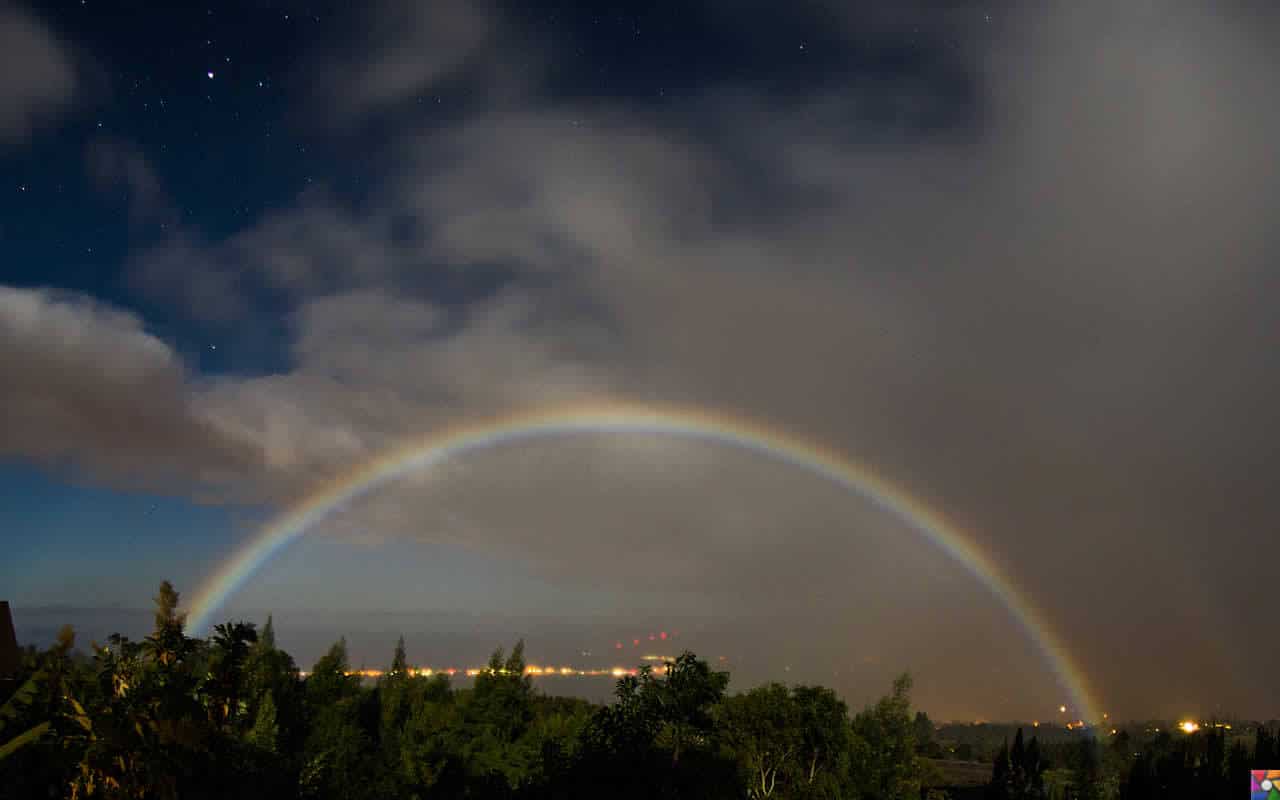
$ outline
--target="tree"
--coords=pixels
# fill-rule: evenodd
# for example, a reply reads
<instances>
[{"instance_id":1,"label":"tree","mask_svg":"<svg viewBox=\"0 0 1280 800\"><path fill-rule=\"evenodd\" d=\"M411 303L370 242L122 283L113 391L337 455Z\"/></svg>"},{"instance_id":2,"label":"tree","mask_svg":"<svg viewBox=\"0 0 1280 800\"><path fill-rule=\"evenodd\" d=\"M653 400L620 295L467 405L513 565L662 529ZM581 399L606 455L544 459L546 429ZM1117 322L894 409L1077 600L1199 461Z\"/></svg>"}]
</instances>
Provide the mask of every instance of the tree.
<instances>
[{"instance_id":1,"label":"tree","mask_svg":"<svg viewBox=\"0 0 1280 800\"><path fill-rule=\"evenodd\" d=\"M1127 800L1156 800L1158 795L1150 761L1146 753L1142 753L1133 760L1124 785L1122 796Z\"/></svg>"},{"instance_id":2,"label":"tree","mask_svg":"<svg viewBox=\"0 0 1280 800\"><path fill-rule=\"evenodd\" d=\"M1044 783L1044 772L1046 768L1046 764L1041 754L1040 748L1037 737L1033 735L1027 747L1024 759L1024 769L1027 776L1027 787L1026 796L1032 800L1042 800L1047 795Z\"/></svg>"},{"instance_id":3,"label":"tree","mask_svg":"<svg viewBox=\"0 0 1280 800\"><path fill-rule=\"evenodd\" d=\"M155 599L155 628L143 643L134 643L122 636L111 636L109 646L96 649L97 686L83 688L79 698L69 692L66 697L68 723L63 739L80 752L79 764L69 782L72 798L101 796L183 798L241 794L244 772L229 768L237 743L221 737L207 710L209 695L205 693L205 643L184 636L184 616L177 612L179 594L165 581Z\"/></svg>"},{"instance_id":4,"label":"tree","mask_svg":"<svg viewBox=\"0 0 1280 800\"><path fill-rule=\"evenodd\" d=\"M673 662L667 662L665 676L661 679L655 678L649 669L642 670L640 681L641 694L648 701L661 728L659 734L670 748L672 765L678 765L682 753L690 744L703 740L711 731L713 724L711 709L722 700L728 681L727 673L712 671L706 661L700 660L691 652L685 651Z\"/></svg>"},{"instance_id":5,"label":"tree","mask_svg":"<svg viewBox=\"0 0 1280 800\"><path fill-rule=\"evenodd\" d=\"M1020 800L1025 798L1029 785L1026 767L1026 755L1022 729L1020 726L1016 732L1014 742L1009 751L1009 786L1011 796Z\"/></svg>"},{"instance_id":6,"label":"tree","mask_svg":"<svg viewBox=\"0 0 1280 800\"><path fill-rule=\"evenodd\" d=\"M1012 792L1011 759L1007 739L1001 746L993 760L992 776L987 788L986 797L990 800L1010 800Z\"/></svg>"},{"instance_id":7,"label":"tree","mask_svg":"<svg viewBox=\"0 0 1280 800\"><path fill-rule=\"evenodd\" d=\"M523 641L519 641L505 658L500 648L493 653L487 668L477 675L471 691L458 693L464 736L456 750L456 756L471 780L491 793L507 793L525 786L532 781L538 757L533 740L527 735L534 717L534 692L531 679L526 673Z\"/></svg>"},{"instance_id":8,"label":"tree","mask_svg":"<svg viewBox=\"0 0 1280 800\"><path fill-rule=\"evenodd\" d=\"M1197 777L1197 781L1200 795L1206 798L1216 798L1226 789L1225 795L1230 796L1229 787L1223 787L1227 775L1226 767L1227 752L1223 730L1210 728L1204 732L1204 750Z\"/></svg>"},{"instance_id":9,"label":"tree","mask_svg":"<svg viewBox=\"0 0 1280 800\"><path fill-rule=\"evenodd\" d=\"M1012 746L1005 741L993 759L992 777L986 792L987 797L1002 800L1041 800L1045 795L1043 772L1045 768L1038 741L1034 735L1025 746L1023 729L1018 727Z\"/></svg>"},{"instance_id":10,"label":"tree","mask_svg":"<svg viewBox=\"0 0 1280 800\"><path fill-rule=\"evenodd\" d=\"M359 677L348 675L349 665L345 636L330 646L326 654L317 661L306 681L306 692L308 703L312 710L317 713L355 694L359 686Z\"/></svg>"},{"instance_id":11,"label":"tree","mask_svg":"<svg viewBox=\"0 0 1280 800\"><path fill-rule=\"evenodd\" d=\"M719 724L721 738L741 766L749 798L773 798L781 780L784 787L797 782L802 772L799 761L804 743L801 733L799 710L788 689L781 684L771 683L725 699L721 704Z\"/></svg>"},{"instance_id":12,"label":"tree","mask_svg":"<svg viewBox=\"0 0 1280 800\"><path fill-rule=\"evenodd\" d=\"M793 699L797 708L802 746L803 779L811 794L821 796L839 796L845 793L843 783L848 770L851 732L847 706L832 689L816 686L796 686L793 690Z\"/></svg>"},{"instance_id":13,"label":"tree","mask_svg":"<svg viewBox=\"0 0 1280 800\"><path fill-rule=\"evenodd\" d=\"M1280 747L1267 725L1259 725L1256 730L1254 750L1252 764L1252 769L1270 769L1280 762Z\"/></svg>"},{"instance_id":14,"label":"tree","mask_svg":"<svg viewBox=\"0 0 1280 800\"><path fill-rule=\"evenodd\" d=\"M154 600L155 605L154 618L154 630L158 633L176 628L180 630L185 624L187 614L178 612L180 596L168 580L163 580L160 585L158 593Z\"/></svg>"},{"instance_id":15,"label":"tree","mask_svg":"<svg viewBox=\"0 0 1280 800\"><path fill-rule=\"evenodd\" d=\"M268 696L274 709L278 748L283 752L297 754L305 737L306 719L303 682L293 658L286 652L276 647L273 619L269 616L244 662L241 696L245 704L244 718L257 724ZM292 768L292 760L285 762Z\"/></svg>"},{"instance_id":16,"label":"tree","mask_svg":"<svg viewBox=\"0 0 1280 800\"><path fill-rule=\"evenodd\" d=\"M428 679L411 673L403 640L398 641L388 669L374 687L351 675L346 640L335 641L304 681L287 653L277 648L271 617L258 634L251 623L219 624L206 641L185 636L177 591L165 582L156 597L155 629L140 643L115 635L82 667L71 657L72 631L44 654L31 649L23 660L19 687L0 707L0 795L119 799L206 800L225 797L339 800L441 797L472 798L678 798L897 799L919 796L920 770L917 755L928 717L910 710L908 677L895 682L893 692L854 718L830 688L771 684L726 698L727 677L687 652L658 672L648 668L618 681L614 703L596 708L584 701L540 695L525 670L523 641L506 654L499 648L471 687L454 691L445 675ZM1039 758L1034 738L1020 760L1030 771ZM1237 746L1229 757L1234 770L1250 755Z\"/></svg>"},{"instance_id":17,"label":"tree","mask_svg":"<svg viewBox=\"0 0 1280 800\"><path fill-rule=\"evenodd\" d=\"M624 753L640 755L652 748L658 730L659 722L646 703L646 697L642 694L640 680L635 676L623 676L615 683L615 702L597 710L587 728L586 737L593 748L602 753Z\"/></svg>"},{"instance_id":18,"label":"tree","mask_svg":"<svg viewBox=\"0 0 1280 800\"><path fill-rule=\"evenodd\" d=\"M938 759L944 756L942 745L935 740L936 727L933 722L925 712L919 711L915 715L914 728L917 753L924 757Z\"/></svg>"},{"instance_id":19,"label":"tree","mask_svg":"<svg viewBox=\"0 0 1280 800\"><path fill-rule=\"evenodd\" d=\"M1250 755L1247 748L1240 740L1236 739L1228 753L1227 760L1226 787L1232 788L1246 785L1249 778L1250 766Z\"/></svg>"},{"instance_id":20,"label":"tree","mask_svg":"<svg viewBox=\"0 0 1280 800\"><path fill-rule=\"evenodd\" d=\"M501 647L493 653L487 669L476 676L468 705L470 723L484 728L500 741L508 743L515 741L525 730L532 718L532 680L526 673L524 655L524 642L519 640L505 659Z\"/></svg>"},{"instance_id":21,"label":"tree","mask_svg":"<svg viewBox=\"0 0 1280 800\"><path fill-rule=\"evenodd\" d=\"M404 637L402 635L398 638L392 661L387 673L389 677L402 678L408 677L408 668Z\"/></svg>"},{"instance_id":22,"label":"tree","mask_svg":"<svg viewBox=\"0 0 1280 800\"><path fill-rule=\"evenodd\" d=\"M1077 746L1076 756L1072 779L1078 800L1101 800L1105 796L1103 781L1103 777L1096 739L1090 737L1081 740Z\"/></svg>"},{"instance_id":23,"label":"tree","mask_svg":"<svg viewBox=\"0 0 1280 800\"><path fill-rule=\"evenodd\" d=\"M402 730L400 738L400 752L401 774L407 796L431 795L438 791L439 796L456 796L462 793L461 783L464 775L459 754L463 723L455 693L450 688L447 676L436 675L426 681L419 699L414 705Z\"/></svg>"},{"instance_id":24,"label":"tree","mask_svg":"<svg viewBox=\"0 0 1280 800\"><path fill-rule=\"evenodd\" d=\"M341 638L318 660L305 684L309 723L300 778L300 790L304 797L331 798L345 800L367 796L375 775L372 742L360 723L361 691L358 676L350 676L345 638Z\"/></svg>"},{"instance_id":25,"label":"tree","mask_svg":"<svg viewBox=\"0 0 1280 800\"><path fill-rule=\"evenodd\" d=\"M276 646L273 620L273 616L269 614L267 619L258 637L258 641L262 648L268 650L274 650Z\"/></svg>"},{"instance_id":26,"label":"tree","mask_svg":"<svg viewBox=\"0 0 1280 800\"><path fill-rule=\"evenodd\" d=\"M190 656L194 648L193 640L187 638L184 633L186 615L177 611L180 598L179 594L168 580L163 580L155 599L154 628L146 642L154 657L163 667Z\"/></svg>"},{"instance_id":27,"label":"tree","mask_svg":"<svg viewBox=\"0 0 1280 800\"><path fill-rule=\"evenodd\" d=\"M390 665L380 678L377 685L377 693L380 715L378 733L378 739L384 763L383 771L389 774L396 771L402 756L401 735L411 713L411 692L414 679L410 674L403 636L398 639Z\"/></svg>"},{"instance_id":28,"label":"tree","mask_svg":"<svg viewBox=\"0 0 1280 800\"><path fill-rule=\"evenodd\" d=\"M257 640L256 628L250 623L236 622L217 625L213 636L207 675L202 691L209 699L209 712L215 724L234 725L238 719L247 713L247 708L241 708L246 684L244 669L253 645Z\"/></svg>"},{"instance_id":29,"label":"tree","mask_svg":"<svg viewBox=\"0 0 1280 800\"><path fill-rule=\"evenodd\" d=\"M915 753L913 718L910 713L910 690L912 685L911 676L904 674L894 681L892 694L882 698L872 707L858 713L853 720L853 756L851 769L858 791L862 796L896 800L919 797L920 787L920 765Z\"/></svg>"},{"instance_id":30,"label":"tree","mask_svg":"<svg viewBox=\"0 0 1280 800\"><path fill-rule=\"evenodd\" d=\"M259 705L253 726L247 734L247 739L252 745L270 753L275 753L278 747L279 737L279 725L277 719L276 707L271 693L267 691Z\"/></svg>"},{"instance_id":31,"label":"tree","mask_svg":"<svg viewBox=\"0 0 1280 800\"><path fill-rule=\"evenodd\" d=\"M382 740L394 739L406 721L409 713L409 695L412 678L409 670L403 635L397 641L391 663L378 682L378 686L381 708L381 717ZM394 742L389 742L389 748L394 749Z\"/></svg>"}]
</instances>

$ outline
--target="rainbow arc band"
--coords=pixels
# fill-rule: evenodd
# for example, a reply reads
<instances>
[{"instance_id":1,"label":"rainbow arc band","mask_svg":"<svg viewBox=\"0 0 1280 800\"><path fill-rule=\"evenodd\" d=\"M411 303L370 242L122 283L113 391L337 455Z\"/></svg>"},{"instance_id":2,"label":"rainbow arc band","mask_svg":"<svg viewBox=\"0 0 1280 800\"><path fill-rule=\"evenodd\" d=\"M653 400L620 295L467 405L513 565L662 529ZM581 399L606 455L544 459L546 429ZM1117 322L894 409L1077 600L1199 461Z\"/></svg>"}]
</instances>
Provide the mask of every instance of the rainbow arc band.
<instances>
[{"instance_id":1,"label":"rainbow arc band","mask_svg":"<svg viewBox=\"0 0 1280 800\"><path fill-rule=\"evenodd\" d=\"M912 495L877 475L875 471L821 444L768 425L726 413L693 408L614 402L602 402L514 414L447 427L393 448L319 486L267 524L219 566L198 590L189 614L188 631L203 633L226 601L279 552L343 505L414 471L425 470L481 450L577 435L640 435L677 437L732 447L805 470L867 500L911 526L963 566L999 600L1036 645L1081 718L1094 723L1101 719L1085 678L1042 614L990 558L956 525Z\"/></svg>"}]
</instances>

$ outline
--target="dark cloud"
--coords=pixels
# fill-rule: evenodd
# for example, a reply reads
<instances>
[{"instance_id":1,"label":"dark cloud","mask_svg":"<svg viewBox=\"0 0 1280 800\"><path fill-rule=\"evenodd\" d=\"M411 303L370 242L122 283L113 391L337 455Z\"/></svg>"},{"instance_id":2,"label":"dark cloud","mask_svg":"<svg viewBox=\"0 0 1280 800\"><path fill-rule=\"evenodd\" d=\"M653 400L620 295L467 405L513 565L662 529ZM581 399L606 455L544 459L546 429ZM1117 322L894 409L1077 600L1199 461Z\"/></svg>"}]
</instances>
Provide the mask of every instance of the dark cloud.
<instances>
[{"instance_id":1,"label":"dark cloud","mask_svg":"<svg viewBox=\"0 0 1280 800\"><path fill-rule=\"evenodd\" d=\"M87 153L87 165L91 176L104 191L123 188L128 192L131 221L135 226L150 224L177 227L179 216L159 177L148 160L137 147L123 141L102 138L91 141Z\"/></svg>"},{"instance_id":2,"label":"dark cloud","mask_svg":"<svg viewBox=\"0 0 1280 800\"><path fill-rule=\"evenodd\" d=\"M331 125L347 126L381 114L401 110L404 105L458 81L482 82L490 92L514 89L528 78L506 60L500 58L506 32L499 14L487 3L452 0L422 4L393 1L379 2L353 22L354 27L338 46L347 52L335 59L331 51L324 54L324 64L304 81L317 89L318 113Z\"/></svg>"},{"instance_id":3,"label":"dark cloud","mask_svg":"<svg viewBox=\"0 0 1280 800\"><path fill-rule=\"evenodd\" d=\"M569 400L616 397L728 408L807 434L866 463L962 523L1047 611L1106 694L1139 708L1179 714L1211 674L1224 700L1245 708L1267 692L1266 652L1234 657L1225 643L1258 642L1265 581L1241 581L1246 564L1275 561L1279 511L1268 490L1280 434L1274 226L1269 222L1280 181L1269 151L1280 130L1271 88L1275 15L1187 4L1165 10L1071 4L1050 11L1006 10L947 28L931 16L849 17L849 37L924 29L975 92L962 127L915 126L913 109L952 102L927 81L887 81L871 114L863 79L784 100L746 88L703 89L696 102L662 114L602 103L579 107L531 95L445 126L409 126L387 146L388 176L358 212L314 195L221 243L191 232L138 258L139 284L178 295L193 312L231 324L285 301L292 336L291 367L275 375L192 384L134 321L104 323L161 383L166 423L186 433L192 407L210 439L182 450L196 464L225 442L259 443L263 466L242 473L255 490L286 499L397 441L465 418ZM989 600L940 587L969 585L897 523L802 477L724 450L676 442L608 439L532 446L408 479L349 511L326 530L358 536L406 535L505 553L557 578L590 582L603 573L629 587L661 574L675 592L701 586L707 602L758 609L761 598L793 597L791 636L828 644L822 607L845 609L865 641L884 641L933 665L925 677L982 675L991 658L957 630L999 630ZM336 101L363 110L400 101L475 57L514 65L519 57L479 46L502 22L456 11L403 24L340 83ZM449 302L441 287L500 265L505 277L467 303ZM1166 654L1181 642L1198 653L1186 670L1153 672L1136 653ZM457 30L437 59L406 58L421 42ZM19 302L68 316L62 306L20 295ZM884 95L907 110L885 119ZM874 136L880 125L911 136ZM31 441L13 451L43 455Z\"/></svg>"},{"instance_id":4,"label":"dark cloud","mask_svg":"<svg viewBox=\"0 0 1280 800\"><path fill-rule=\"evenodd\" d=\"M181 228L160 246L147 249L138 256L130 278L131 285L146 296L176 302L201 321L235 323L253 311L253 302L264 297L305 297L378 282L411 257L395 239L389 219L352 215L317 191L302 197L298 205L282 212L270 214L256 226L220 242L209 242L197 229Z\"/></svg>"},{"instance_id":5,"label":"dark cloud","mask_svg":"<svg viewBox=\"0 0 1280 800\"><path fill-rule=\"evenodd\" d=\"M0 143L25 140L35 127L66 106L75 94L77 82L73 59L63 44L37 19L20 9L5 2L0 4Z\"/></svg>"}]
</instances>

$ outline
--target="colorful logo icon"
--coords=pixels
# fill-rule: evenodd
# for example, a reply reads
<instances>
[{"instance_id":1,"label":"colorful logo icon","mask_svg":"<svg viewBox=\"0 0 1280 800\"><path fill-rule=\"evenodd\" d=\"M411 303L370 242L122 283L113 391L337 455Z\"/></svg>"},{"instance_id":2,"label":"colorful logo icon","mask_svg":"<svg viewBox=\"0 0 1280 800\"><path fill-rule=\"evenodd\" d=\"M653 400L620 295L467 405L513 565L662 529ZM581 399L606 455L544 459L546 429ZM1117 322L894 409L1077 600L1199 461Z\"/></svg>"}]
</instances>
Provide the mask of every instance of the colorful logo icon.
<instances>
[{"instance_id":1,"label":"colorful logo icon","mask_svg":"<svg viewBox=\"0 0 1280 800\"><path fill-rule=\"evenodd\" d=\"M1273 769L1269 770L1252 770L1251 775L1251 800L1280 800L1280 769Z\"/></svg>"}]
</instances>

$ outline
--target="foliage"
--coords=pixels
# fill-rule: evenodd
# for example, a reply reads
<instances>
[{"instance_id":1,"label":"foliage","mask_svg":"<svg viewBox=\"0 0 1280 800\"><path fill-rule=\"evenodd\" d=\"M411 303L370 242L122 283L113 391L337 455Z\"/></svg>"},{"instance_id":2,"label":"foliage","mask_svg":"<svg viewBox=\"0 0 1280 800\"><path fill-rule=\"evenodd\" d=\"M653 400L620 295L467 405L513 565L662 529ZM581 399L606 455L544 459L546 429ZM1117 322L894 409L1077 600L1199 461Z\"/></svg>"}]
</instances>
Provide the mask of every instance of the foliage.
<instances>
[{"instance_id":1,"label":"foliage","mask_svg":"<svg viewBox=\"0 0 1280 800\"><path fill-rule=\"evenodd\" d=\"M401 638L381 679L370 685L351 672L346 642L339 639L303 679L291 657L277 647L271 618L261 629L240 620L217 625L208 640L187 637L178 592L166 581L155 598L154 630L140 643L115 635L81 664L71 657L73 635L69 630L45 653L30 652L17 688L0 704L0 785L8 797L129 798L313 798L320 800L415 798L837 798L918 797L919 767L915 750L921 721L910 714L907 677L897 680L892 693L853 718L835 693L823 687L771 684L726 696L728 677L687 651L658 671L646 668L617 682L614 701L603 706L539 693L527 673L522 641L506 653L498 649L470 687L453 687L447 677L414 674Z\"/></svg>"},{"instance_id":2,"label":"foliage","mask_svg":"<svg viewBox=\"0 0 1280 800\"><path fill-rule=\"evenodd\" d=\"M1048 796L1044 776L1047 765L1042 756L1037 738L1033 736L1024 746L1023 729L1018 727L1012 746L1004 745L993 760L992 778L987 788L986 796L992 800L1043 800Z\"/></svg>"},{"instance_id":3,"label":"foliage","mask_svg":"<svg viewBox=\"0 0 1280 800\"><path fill-rule=\"evenodd\" d=\"M783 789L799 782L802 741L799 722L799 711L788 688L780 684L772 683L726 699L721 708L722 741L740 763L749 799L774 797L780 781Z\"/></svg>"},{"instance_id":4,"label":"foliage","mask_svg":"<svg viewBox=\"0 0 1280 800\"><path fill-rule=\"evenodd\" d=\"M892 693L858 714L853 719L852 770L855 776L855 788L858 796L888 800L902 800L919 797L920 792L921 765L915 751L915 733L914 720L910 713L909 695L912 684L910 676L904 674L894 681Z\"/></svg>"}]
</instances>

